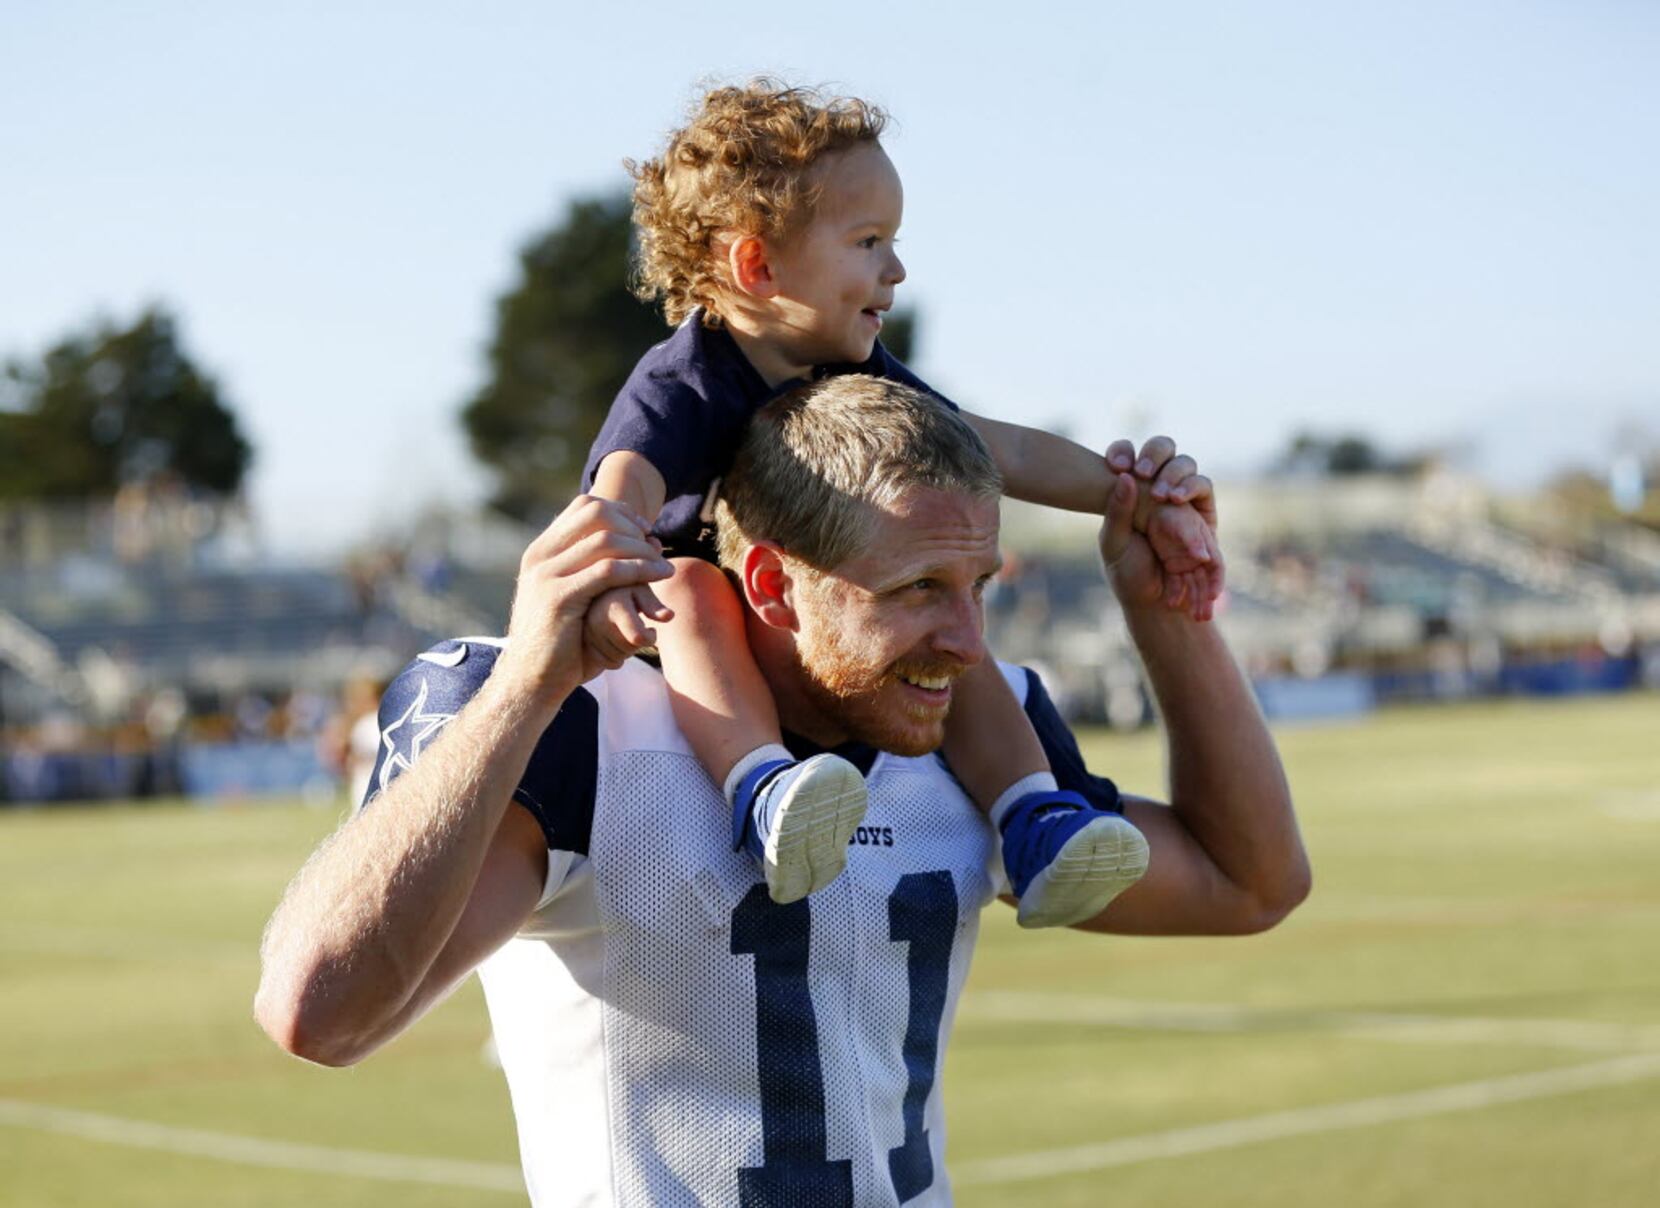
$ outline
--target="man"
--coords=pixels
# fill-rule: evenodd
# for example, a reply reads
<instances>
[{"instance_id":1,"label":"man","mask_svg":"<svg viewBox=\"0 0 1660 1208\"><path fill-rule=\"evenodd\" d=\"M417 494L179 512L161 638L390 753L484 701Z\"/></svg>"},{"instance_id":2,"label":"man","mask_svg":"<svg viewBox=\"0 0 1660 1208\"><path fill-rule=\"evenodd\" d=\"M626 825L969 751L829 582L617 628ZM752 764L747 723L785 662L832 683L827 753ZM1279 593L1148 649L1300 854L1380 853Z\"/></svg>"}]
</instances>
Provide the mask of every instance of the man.
<instances>
[{"instance_id":1,"label":"man","mask_svg":"<svg viewBox=\"0 0 1660 1208\"><path fill-rule=\"evenodd\" d=\"M983 445L961 419L901 384L844 376L808 386L763 409L725 482L717 515L723 564L737 577L753 652L802 751L835 747L867 773L871 802L841 878L805 900L774 904L748 858L731 850L728 810L673 722L660 676L638 661L611 668L583 640L583 614L599 592L669 573L637 517L606 501L579 497L525 552L506 645L471 638L425 653L388 691L376 797L320 849L291 885L267 932L256 1015L281 1046L312 1061L347 1065L376 1049L480 967L517 1118L527 1181L534 1203L947 1204L937 1072L984 905L1007 888L994 880L996 838L936 758L954 678L984 657L980 593L998 568L997 474ZM1244 681L1214 629L1163 609L1159 565L1132 526L1138 486L1121 475L1100 551L1171 730L1171 804L1129 798L1088 772L1038 682L1009 671L1064 786L1127 816L1148 836L1153 858L1145 878L1081 928L1128 933L1245 933L1272 926L1306 895L1309 875L1277 756ZM1163 440L1145 450L1171 486L1197 475Z\"/></svg>"}]
</instances>

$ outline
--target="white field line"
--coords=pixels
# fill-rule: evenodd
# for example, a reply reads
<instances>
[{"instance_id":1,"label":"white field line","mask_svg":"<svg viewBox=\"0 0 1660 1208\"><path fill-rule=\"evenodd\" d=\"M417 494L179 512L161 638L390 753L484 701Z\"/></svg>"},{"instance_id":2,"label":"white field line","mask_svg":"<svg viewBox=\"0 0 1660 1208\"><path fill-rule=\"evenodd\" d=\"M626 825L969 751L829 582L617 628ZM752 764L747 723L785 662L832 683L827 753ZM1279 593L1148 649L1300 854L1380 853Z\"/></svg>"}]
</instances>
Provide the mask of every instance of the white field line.
<instances>
[{"instance_id":1,"label":"white field line","mask_svg":"<svg viewBox=\"0 0 1660 1208\"><path fill-rule=\"evenodd\" d=\"M958 1163L953 1176L963 1185L1007 1184L1056 1177L1157 1159L1191 1155L1262 1142L1486 1108L1660 1077L1660 1053L1647 1053L1537 1073L1496 1078L1407 1093L1278 1112L1092 1144ZM0 1099L0 1123L122 1145L273 1168L524 1194L518 1169L504 1164L414 1157L281 1142L167 1126Z\"/></svg>"},{"instance_id":2,"label":"white field line","mask_svg":"<svg viewBox=\"0 0 1660 1208\"><path fill-rule=\"evenodd\" d=\"M1211 1124L1122 1138L1107 1142L962 1162L954 1168L953 1180L962 1185L1009 1184L1087 1172L1158 1159L1192 1155L1251 1144L1415 1119L1432 1115L1476 1110L1660 1077L1660 1053L1646 1053L1548 1071L1451 1085L1428 1090L1270 1113Z\"/></svg>"},{"instance_id":3,"label":"white field line","mask_svg":"<svg viewBox=\"0 0 1660 1208\"><path fill-rule=\"evenodd\" d=\"M1337 1012L1259 1009L1222 1004L1190 1004L1015 992L982 992L963 997L960 1018L965 1022L1022 1022L1090 1025L1138 1030L1196 1033L1319 1034L1358 1039L1427 1044L1532 1046L1592 1052L1660 1051L1660 1027L1591 1020L1445 1016L1386 1012Z\"/></svg>"},{"instance_id":4,"label":"white field line","mask_svg":"<svg viewBox=\"0 0 1660 1208\"><path fill-rule=\"evenodd\" d=\"M1660 791L1634 789L1605 792L1597 798L1596 804L1606 815L1617 818L1640 821L1660 821Z\"/></svg>"},{"instance_id":5,"label":"white field line","mask_svg":"<svg viewBox=\"0 0 1660 1208\"><path fill-rule=\"evenodd\" d=\"M263 1167L379 1180L511 1193L524 1197L525 1187L519 1167L508 1164L412 1156L311 1145L177 1127L0 1098L0 1124L112 1144Z\"/></svg>"},{"instance_id":6,"label":"white field line","mask_svg":"<svg viewBox=\"0 0 1660 1208\"><path fill-rule=\"evenodd\" d=\"M1281 1112L1076 1147L959 1163L954 1176L965 1184L1017 1182L1314 1133L1487 1107L1660 1076L1660 1052L1646 1052L1581 1066ZM1215 1033L1319 1030L1336 1035L1440 1043L1519 1043L1598 1051L1623 1048L1660 1048L1660 1029L1588 1021L1463 1018L1380 1013L1266 1011L1225 1005L1160 1003L1053 995L987 992L964 999L965 1016L972 1020L1077 1023L1141 1029ZM0 1124L96 1141L271 1168L524 1194L519 1168L507 1164L421 1157L303 1144L177 1127L0 1098Z\"/></svg>"}]
</instances>

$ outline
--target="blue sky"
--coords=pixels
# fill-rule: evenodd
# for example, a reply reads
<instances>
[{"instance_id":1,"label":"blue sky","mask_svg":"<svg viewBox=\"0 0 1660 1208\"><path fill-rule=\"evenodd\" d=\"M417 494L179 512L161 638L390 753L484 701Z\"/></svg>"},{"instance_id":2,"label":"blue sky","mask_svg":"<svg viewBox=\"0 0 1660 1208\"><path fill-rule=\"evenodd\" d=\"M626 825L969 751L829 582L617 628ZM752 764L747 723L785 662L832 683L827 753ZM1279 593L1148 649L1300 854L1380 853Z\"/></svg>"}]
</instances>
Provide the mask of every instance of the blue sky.
<instances>
[{"instance_id":1,"label":"blue sky","mask_svg":"<svg viewBox=\"0 0 1660 1208\"><path fill-rule=\"evenodd\" d=\"M124 320L149 299L180 314L190 348L220 379L259 449L252 496L276 548L317 553L398 523L428 499L475 499L483 488L454 416L481 379L495 296L513 283L516 247L577 195L622 184L621 159L653 153L703 81L768 72L876 99L896 116L888 147L907 185L902 297L922 313L917 369L973 410L1064 429L1089 444L1165 429L1217 472L1254 470L1300 426L1365 431L1393 447L1449 444L1501 486L1525 486L1561 463L1601 460L1634 429L1660 440L1660 12L1647 0L1457 3L896 4L886 7L511 4L53 4L0 9L0 165L0 354L29 354L99 314Z\"/></svg>"}]
</instances>

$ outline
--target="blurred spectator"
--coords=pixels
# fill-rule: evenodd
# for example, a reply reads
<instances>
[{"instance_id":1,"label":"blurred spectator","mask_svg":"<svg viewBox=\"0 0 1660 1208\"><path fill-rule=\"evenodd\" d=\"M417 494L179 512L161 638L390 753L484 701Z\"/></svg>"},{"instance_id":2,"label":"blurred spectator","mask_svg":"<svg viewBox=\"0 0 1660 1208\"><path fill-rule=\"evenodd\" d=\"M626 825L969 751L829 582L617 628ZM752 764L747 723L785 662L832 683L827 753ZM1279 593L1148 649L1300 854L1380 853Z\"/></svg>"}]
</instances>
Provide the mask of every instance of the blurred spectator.
<instances>
[{"instance_id":1,"label":"blurred spectator","mask_svg":"<svg viewBox=\"0 0 1660 1208\"><path fill-rule=\"evenodd\" d=\"M268 736L272 722L273 710L271 703L261 696L253 693L246 693L239 698L234 707L237 737L245 739L259 739Z\"/></svg>"},{"instance_id":2,"label":"blurred spectator","mask_svg":"<svg viewBox=\"0 0 1660 1208\"><path fill-rule=\"evenodd\" d=\"M287 704L283 737L291 739L309 738L319 736L329 723L333 706L325 694L300 688L291 695Z\"/></svg>"},{"instance_id":3,"label":"blurred spectator","mask_svg":"<svg viewBox=\"0 0 1660 1208\"><path fill-rule=\"evenodd\" d=\"M384 685L379 681L365 677L355 677L347 682L342 693L341 709L324 729L319 742L319 755L322 761L339 779L347 795L348 805L355 806L363 800L380 746L378 704Z\"/></svg>"}]
</instances>

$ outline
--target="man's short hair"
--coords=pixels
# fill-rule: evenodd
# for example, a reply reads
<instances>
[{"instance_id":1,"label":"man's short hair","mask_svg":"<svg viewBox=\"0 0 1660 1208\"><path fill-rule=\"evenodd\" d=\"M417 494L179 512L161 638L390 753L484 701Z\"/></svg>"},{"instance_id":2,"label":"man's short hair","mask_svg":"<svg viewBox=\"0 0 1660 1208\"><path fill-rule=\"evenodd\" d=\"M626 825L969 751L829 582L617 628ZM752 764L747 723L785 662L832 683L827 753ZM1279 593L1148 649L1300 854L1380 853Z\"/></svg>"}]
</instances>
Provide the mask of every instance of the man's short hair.
<instances>
[{"instance_id":1,"label":"man's short hair","mask_svg":"<svg viewBox=\"0 0 1660 1208\"><path fill-rule=\"evenodd\" d=\"M720 564L739 573L746 548L757 541L772 540L791 556L821 571L831 571L866 545L877 514L913 488L963 492L982 499L999 497L1003 480L988 449L962 416L928 394L894 381L863 375L838 375L795 389L757 411L721 484L716 516Z\"/></svg>"}]
</instances>

